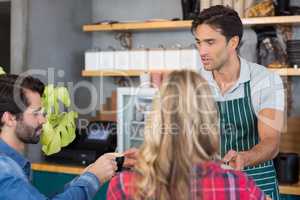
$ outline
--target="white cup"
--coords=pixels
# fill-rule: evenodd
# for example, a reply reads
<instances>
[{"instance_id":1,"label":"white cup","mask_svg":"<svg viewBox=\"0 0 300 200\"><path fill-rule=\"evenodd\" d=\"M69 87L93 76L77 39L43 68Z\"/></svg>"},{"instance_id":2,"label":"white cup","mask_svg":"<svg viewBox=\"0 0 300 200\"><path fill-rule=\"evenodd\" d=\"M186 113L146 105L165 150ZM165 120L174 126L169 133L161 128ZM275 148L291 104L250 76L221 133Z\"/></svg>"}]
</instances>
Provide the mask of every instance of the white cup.
<instances>
[{"instance_id":1,"label":"white cup","mask_svg":"<svg viewBox=\"0 0 300 200\"><path fill-rule=\"evenodd\" d=\"M102 52L94 51L88 51L86 52L85 53L85 70L99 70L100 68L99 61L100 53Z\"/></svg>"},{"instance_id":2,"label":"white cup","mask_svg":"<svg viewBox=\"0 0 300 200\"><path fill-rule=\"evenodd\" d=\"M144 49L136 49L129 51L129 65L131 69L140 70L147 70L147 51Z\"/></svg>"},{"instance_id":3,"label":"white cup","mask_svg":"<svg viewBox=\"0 0 300 200\"><path fill-rule=\"evenodd\" d=\"M165 66L166 69L177 70L181 68L180 63L180 49L176 48L178 49L166 49L164 54Z\"/></svg>"},{"instance_id":4,"label":"white cup","mask_svg":"<svg viewBox=\"0 0 300 200\"><path fill-rule=\"evenodd\" d=\"M120 70L128 70L129 68L129 54L128 50L116 50L115 53L115 69Z\"/></svg>"},{"instance_id":5,"label":"white cup","mask_svg":"<svg viewBox=\"0 0 300 200\"><path fill-rule=\"evenodd\" d=\"M149 49L148 54L148 64L149 70L160 70L164 69L164 49L162 48L158 48L156 49Z\"/></svg>"},{"instance_id":6,"label":"white cup","mask_svg":"<svg viewBox=\"0 0 300 200\"><path fill-rule=\"evenodd\" d=\"M99 64L101 69L108 70L113 70L114 68L114 51L101 51Z\"/></svg>"},{"instance_id":7,"label":"white cup","mask_svg":"<svg viewBox=\"0 0 300 200\"><path fill-rule=\"evenodd\" d=\"M183 69L187 69L196 70L198 65L199 65L199 55L197 49L193 48L188 48L184 49L181 49L180 52L180 65Z\"/></svg>"}]
</instances>

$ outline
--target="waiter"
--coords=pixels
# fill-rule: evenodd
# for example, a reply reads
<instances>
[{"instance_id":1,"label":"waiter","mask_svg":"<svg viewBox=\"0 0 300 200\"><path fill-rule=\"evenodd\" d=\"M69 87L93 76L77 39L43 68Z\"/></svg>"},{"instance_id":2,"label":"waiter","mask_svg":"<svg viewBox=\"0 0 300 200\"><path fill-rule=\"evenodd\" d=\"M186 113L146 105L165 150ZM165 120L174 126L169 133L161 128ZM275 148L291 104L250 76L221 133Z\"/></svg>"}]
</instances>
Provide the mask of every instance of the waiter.
<instances>
[{"instance_id":1,"label":"waiter","mask_svg":"<svg viewBox=\"0 0 300 200\"><path fill-rule=\"evenodd\" d=\"M283 124L284 108L284 94L283 85L280 77L276 74L271 72L263 66L248 61L240 57L237 52L243 33L243 26L241 20L236 12L228 7L217 5L204 10L193 20L192 29L192 33L194 34L203 66L200 70L201 75L209 82L219 107L221 128L220 153L224 161L237 170L243 170L256 181L257 185L268 195L273 199L279 199L278 184L272 159L276 156L279 150L280 136Z\"/></svg>"}]
</instances>

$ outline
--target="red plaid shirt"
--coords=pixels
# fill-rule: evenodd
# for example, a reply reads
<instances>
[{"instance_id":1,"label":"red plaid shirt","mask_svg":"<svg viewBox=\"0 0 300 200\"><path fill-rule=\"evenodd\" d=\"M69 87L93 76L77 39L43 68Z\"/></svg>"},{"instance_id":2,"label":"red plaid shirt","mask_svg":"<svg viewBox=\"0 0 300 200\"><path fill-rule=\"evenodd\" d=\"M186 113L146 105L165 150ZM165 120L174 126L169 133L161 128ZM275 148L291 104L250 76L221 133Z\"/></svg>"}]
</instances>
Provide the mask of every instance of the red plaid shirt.
<instances>
[{"instance_id":1,"label":"red plaid shirt","mask_svg":"<svg viewBox=\"0 0 300 200\"><path fill-rule=\"evenodd\" d=\"M229 200L233 199L246 200L250 200L265 199L264 193L257 187L252 179L247 177L243 172L231 170L226 170L222 169L219 165L213 162L206 162L208 163L200 164L196 165L193 169L191 181L191 199L195 200L200 198L203 200ZM135 187L135 183L134 179L138 176L135 172L129 171L124 171L113 178L110 182L107 194L107 199L110 200L132 200L134 195Z\"/></svg>"}]
</instances>

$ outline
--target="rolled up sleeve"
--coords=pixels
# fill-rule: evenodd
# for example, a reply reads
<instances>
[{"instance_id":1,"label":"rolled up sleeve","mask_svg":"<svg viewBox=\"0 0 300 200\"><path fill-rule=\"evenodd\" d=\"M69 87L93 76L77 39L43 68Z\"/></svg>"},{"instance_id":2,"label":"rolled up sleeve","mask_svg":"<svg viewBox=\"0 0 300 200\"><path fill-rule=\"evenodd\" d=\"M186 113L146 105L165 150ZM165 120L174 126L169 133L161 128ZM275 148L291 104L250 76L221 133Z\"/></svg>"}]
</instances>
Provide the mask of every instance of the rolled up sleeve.
<instances>
[{"instance_id":1,"label":"rolled up sleeve","mask_svg":"<svg viewBox=\"0 0 300 200\"><path fill-rule=\"evenodd\" d=\"M282 80L281 80L280 76L274 73L263 73L259 76L261 77L255 81L253 88L252 99L255 112L258 113L262 110L267 108L282 111L286 110L285 109L285 92Z\"/></svg>"}]
</instances>

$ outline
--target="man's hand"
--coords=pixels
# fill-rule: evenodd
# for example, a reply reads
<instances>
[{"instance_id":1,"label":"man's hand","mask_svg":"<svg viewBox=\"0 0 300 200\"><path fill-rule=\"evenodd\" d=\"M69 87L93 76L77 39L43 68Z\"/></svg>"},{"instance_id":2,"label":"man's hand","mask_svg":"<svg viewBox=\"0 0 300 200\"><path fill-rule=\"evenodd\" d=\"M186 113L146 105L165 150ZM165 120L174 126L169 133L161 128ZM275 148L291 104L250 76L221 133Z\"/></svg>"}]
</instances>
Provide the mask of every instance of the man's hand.
<instances>
[{"instance_id":1,"label":"man's hand","mask_svg":"<svg viewBox=\"0 0 300 200\"><path fill-rule=\"evenodd\" d=\"M115 171L117 170L117 164L115 160L116 156L110 153L107 153L98 158L95 162L88 167L83 171L92 173L95 175L96 175L101 184L109 180L115 175Z\"/></svg>"},{"instance_id":2,"label":"man's hand","mask_svg":"<svg viewBox=\"0 0 300 200\"><path fill-rule=\"evenodd\" d=\"M244 169L245 165L246 167L246 162L245 158L243 154L243 152L237 152L233 150L231 150L224 156L223 161L224 162L230 166L234 169L236 170L240 170Z\"/></svg>"},{"instance_id":3,"label":"man's hand","mask_svg":"<svg viewBox=\"0 0 300 200\"><path fill-rule=\"evenodd\" d=\"M135 166L133 165L135 165L137 161L138 155L139 150L135 148L131 148L131 149L126 150L123 154L125 158L124 164L122 165L126 168L130 168Z\"/></svg>"}]
</instances>

